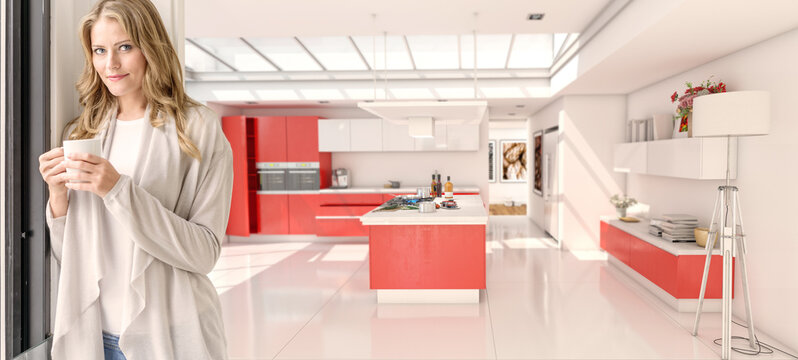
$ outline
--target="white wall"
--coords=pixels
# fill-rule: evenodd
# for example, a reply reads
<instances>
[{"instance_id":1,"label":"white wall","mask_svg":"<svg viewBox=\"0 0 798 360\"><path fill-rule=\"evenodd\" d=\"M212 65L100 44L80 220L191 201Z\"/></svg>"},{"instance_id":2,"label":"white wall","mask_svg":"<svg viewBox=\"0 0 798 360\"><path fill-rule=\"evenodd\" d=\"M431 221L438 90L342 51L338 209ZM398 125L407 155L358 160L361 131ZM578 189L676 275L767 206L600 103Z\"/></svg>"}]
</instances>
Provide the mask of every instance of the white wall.
<instances>
[{"instance_id":1,"label":"white wall","mask_svg":"<svg viewBox=\"0 0 798 360\"><path fill-rule=\"evenodd\" d=\"M514 121L507 125L503 120L502 122L489 122L489 140L496 140L495 160L496 182L489 183L490 194L489 198L491 203L496 204L511 200L517 204L527 204L529 200L529 194L530 190L529 183L534 176L533 169L530 167L533 166L533 150L528 142L527 146L528 170L529 181L525 183L511 183L501 182L501 140L528 140L528 131L526 127L526 121Z\"/></svg>"},{"instance_id":2,"label":"white wall","mask_svg":"<svg viewBox=\"0 0 798 360\"><path fill-rule=\"evenodd\" d=\"M608 200L612 195L621 191L624 180L623 175L612 171L612 145L625 139L626 100L624 95L598 95L596 96L565 96L535 114L532 118L530 129L530 139L533 132L559 125L560 138L558 147L559 183L559 215L560 239L564 247L571 249L588 250L598 249L600 232L599 221L600 216L614 214L614 209ZM530 216L539 226L543 227L543 198L533 193L530 199Z\"/></svg>"},{"instance_id":3,"label":"white wall","mask_svg":"<svg viewBox=\"0 0 798 360\"><path fill-rule=\"evenodd\" d=\"M798 212L793 206L798 203L798 191L794 188L798 180L798 169L795 158L798 153L798 89L793 85L798 75L798 29L789 32L629 94L628 109L630 119L655 112L673 112L675 108L668 97L676 90L683 90L685 81L700 82L711 76L728 84L728 91L745 90L770 90L772 103L771 132L768 136L740 138L738 152L738 175L733 184L739 186L748 250L747 256L753 312L757 329L781 341L793 349L798 349L798 274L798 262L793 258L798 252L798 229L794 225ZM639 175L629 175L628 192L650 206L651 216L672 212L683 212L697 215L703 224L709 223L717 187L722 181L703 181ZM744 302L740 295L741 279L739 272L736 277L737 296L734 301L734 313L741 318L744 314Z\"/></svg>"},{"instance_id":4,"label":"white wall","mask_svg":"<svg viewBox=\"0 0 798 360\"><path fill-rule=\"evenodd\" d=\"M479 151L459 152L341 152L332 154L332 168L346 168L350 170L351 187L381 187L390 180L400 181L402 187L430 186L431 174L436 170L442 174L442 181L449 175L454 186L479 186L483 202L487 205L489 195L487 153L488 129L487 113L480 124L479 135ZM243 109L244 116L318 116L326 118L374 118L371 114L357 108L283 108L279 109Z\"/></svg>"}]
</instances>

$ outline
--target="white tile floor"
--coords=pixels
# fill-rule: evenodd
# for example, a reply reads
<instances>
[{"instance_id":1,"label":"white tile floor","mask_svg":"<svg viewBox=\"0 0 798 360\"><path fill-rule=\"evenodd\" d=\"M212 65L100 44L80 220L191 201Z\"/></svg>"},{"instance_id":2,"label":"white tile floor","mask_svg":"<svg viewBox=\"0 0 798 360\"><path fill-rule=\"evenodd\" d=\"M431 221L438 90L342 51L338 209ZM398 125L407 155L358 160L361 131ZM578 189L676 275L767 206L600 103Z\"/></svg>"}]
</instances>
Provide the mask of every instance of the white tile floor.
<instances>
[{"instance_id":1,"label":"white tile floor","mask_svg":"<svg viewBox=\"0 0 798 360\"><path fill-rule=\"evenodd\" d=\"M712 344L712 339L720 337L720 314L704 314L698 338L691 336L693 313L677 313L606 262L606 255L601 252L571 252L558 250L555 243L525 217L491 217L488 233L487 289L481 292L480 305L376 305L376 293L368 288L367 241L363 238L338 238L321 242L299 241L256 243L232 243L225 247L220 261L210 277L220 293L231 359L689 359L718 359L721 347ZM790 357L777 353L756 358L785 359ZM767 336L760 334L760 340L780 346ZM734 335L746 335L743 328L735 327ZM754 357L733 353L733 359Z\"/></svg>"}]
</instances>

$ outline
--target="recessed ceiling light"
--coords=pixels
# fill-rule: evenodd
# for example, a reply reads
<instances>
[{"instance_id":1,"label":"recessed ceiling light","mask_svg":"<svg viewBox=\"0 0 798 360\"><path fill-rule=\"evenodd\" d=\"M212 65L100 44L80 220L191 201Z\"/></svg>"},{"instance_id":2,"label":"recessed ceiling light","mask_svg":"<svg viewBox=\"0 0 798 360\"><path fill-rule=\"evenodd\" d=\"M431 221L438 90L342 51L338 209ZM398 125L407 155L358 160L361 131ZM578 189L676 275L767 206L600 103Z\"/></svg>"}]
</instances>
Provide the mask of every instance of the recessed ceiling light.
<instances>
[{"instance_id":1,"label":"recessed ceiling light","mask_svg":"<svg viewBox=\"0 0 798 360\"><path fill-rule=\"evenodd\" d=\"M545 14L543 13L532 13L528 15L528 20L542 20Z\"/></svg>"},{"instance_id":2,"label":"recessed ceiling light","mask_svg":"<svg viewBox=\"0 0 798 360\"><path fill-rule=\"evenodd\" d=\"M317 102L320 104L327 104L330 102L326 100L322 100Z\"/></svg>"}]
</instances>

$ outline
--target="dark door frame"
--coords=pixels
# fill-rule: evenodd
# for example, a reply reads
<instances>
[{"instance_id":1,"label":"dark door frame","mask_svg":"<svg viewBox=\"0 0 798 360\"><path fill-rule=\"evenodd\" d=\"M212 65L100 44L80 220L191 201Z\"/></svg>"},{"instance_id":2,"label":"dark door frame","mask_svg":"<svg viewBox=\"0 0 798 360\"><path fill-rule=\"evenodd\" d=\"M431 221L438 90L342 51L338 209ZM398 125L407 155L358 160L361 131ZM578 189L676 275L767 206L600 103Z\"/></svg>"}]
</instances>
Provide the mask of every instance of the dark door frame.
<instances>
[{"instance_id":1,"label":"dark door frame","mask_svg":"<svg viewBox=\"0 0 798 360\"><path fill-rule=\"evenodd\" d=\"M2 354L2 359L11 359L24 352L45 344L51 332L50 316L49 241L45 219L47 189L38 171L38 156L50 148L50 99L49 92L50 0L1 0L6 2L6 17L3 22L5 27L6 45L3 50L6 56L6 99L6 143L4 163L6 167L5 189L6 225L5 241L6 261L5 276L6 316L4 320L6 353Z\"/></svg>"}]
</instances>

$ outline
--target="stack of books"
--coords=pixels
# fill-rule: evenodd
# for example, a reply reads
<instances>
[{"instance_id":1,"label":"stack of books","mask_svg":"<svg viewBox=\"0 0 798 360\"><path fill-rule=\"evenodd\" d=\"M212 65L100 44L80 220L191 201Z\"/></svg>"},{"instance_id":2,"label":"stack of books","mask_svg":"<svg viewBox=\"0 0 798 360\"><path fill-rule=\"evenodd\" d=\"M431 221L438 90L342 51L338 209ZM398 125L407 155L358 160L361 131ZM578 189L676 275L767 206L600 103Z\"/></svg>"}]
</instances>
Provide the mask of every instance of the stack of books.
<instances>
[{"instance_id":1,"label":"stack of books","mask_svg":"<svg viewBox=\"0 0 798 360\"><path fill-rule=\"evenodd\" d=\"M659 218L652 219L649 228L649 233L661 237L666 240L673 242L695 242L694 230L698 225L698 220L695 216L683 214L666 214Z\"/></svg>"}]
</instances>

